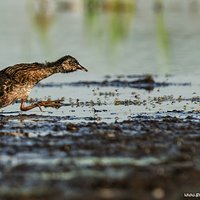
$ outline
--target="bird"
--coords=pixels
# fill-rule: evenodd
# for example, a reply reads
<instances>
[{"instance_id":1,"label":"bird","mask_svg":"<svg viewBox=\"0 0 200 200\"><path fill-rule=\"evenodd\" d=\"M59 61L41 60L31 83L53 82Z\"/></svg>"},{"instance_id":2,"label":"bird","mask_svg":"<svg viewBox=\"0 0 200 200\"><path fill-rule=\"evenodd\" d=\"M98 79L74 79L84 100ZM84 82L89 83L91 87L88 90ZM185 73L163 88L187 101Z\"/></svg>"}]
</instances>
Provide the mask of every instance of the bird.
<instances>
[{"instance_id":1,"label":"bird","mask_svg":"<svg viewBox=\"0 0 200 200\"><path fill-rule=\"evenodd\" d=\"M16 64L12 66L8 66L8 67L0 71L0 108L5 107L13 103L18 100L21 102L20 107L20 111L27 111L37 107L42 111L41 107L48 107L59 108L62 104L62 100L54 100L40 101L29 105L25 105L32 88L38 83L42 80L56 73L68 73L80 70L87 72L88 70L84 67L73 57L68 55L62 57L54 62L50 62L40 63L36 62L32 63L24 63Z\"/></svg>"}]
</instances>

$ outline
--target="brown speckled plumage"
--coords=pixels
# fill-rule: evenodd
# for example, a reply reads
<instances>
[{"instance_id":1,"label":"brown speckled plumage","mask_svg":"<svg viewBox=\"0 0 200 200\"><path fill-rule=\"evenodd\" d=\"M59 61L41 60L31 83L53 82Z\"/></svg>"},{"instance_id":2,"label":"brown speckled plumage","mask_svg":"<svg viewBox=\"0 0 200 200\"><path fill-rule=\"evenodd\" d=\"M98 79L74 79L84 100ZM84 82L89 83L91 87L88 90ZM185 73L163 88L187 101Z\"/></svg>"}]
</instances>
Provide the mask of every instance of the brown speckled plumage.
<instances>
[{"instance_id":1,"label":"brown speckled plumage","mask_svg":"<svg viewBox=\"0 0 200 200\"><path fill-rule=\"evenodd\" d=\"M88 71L82 66L81 66L77 60L71 56L67 55L54 62L38 63L25 63L17 64L13 66L10 66L0 71L0 108L5 107L17 100L21 100L21 105L20 110L26 111L36 107L39 107L41 110L41 106L48 107L58 107L62 104L59 100L53 101L41 101L37 103L26 106L24 104L28 97L32 88L40 81L56 73L66 73L75 71L79 70Z\"/></svg>"}]
</instances>

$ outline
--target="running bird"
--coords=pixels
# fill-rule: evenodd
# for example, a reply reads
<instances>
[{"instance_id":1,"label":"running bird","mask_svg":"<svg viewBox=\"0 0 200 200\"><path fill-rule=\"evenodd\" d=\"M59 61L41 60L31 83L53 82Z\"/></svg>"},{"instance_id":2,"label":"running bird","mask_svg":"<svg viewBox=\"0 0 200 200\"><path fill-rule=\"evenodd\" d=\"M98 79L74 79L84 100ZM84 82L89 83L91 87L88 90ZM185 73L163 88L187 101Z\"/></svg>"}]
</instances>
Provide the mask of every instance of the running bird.
<instances>
[{"instance_id":1,"label":"running bird","mask_svg":"<svg viewBox=\"0 0 200 200\"><path fill-rule=\"evenodd\" d=\"M68 55L61 58L54 62L38 63L25 63L17 64L13 66L10 66L0 71L0 108L6 107L11 104L17 100L21 100L21 105L20 107L21 111L27 111L39 106L41 111L41 106L59 108L61 105L62 100L49 101L51 100L45 101L40 101L31 105L25 106L25 101L27 100L31 90L38 82L56 73L67 73L79 70L88 71L87 69L80 65L78 61L73 57Z\"/></svg>"}]
</instances>

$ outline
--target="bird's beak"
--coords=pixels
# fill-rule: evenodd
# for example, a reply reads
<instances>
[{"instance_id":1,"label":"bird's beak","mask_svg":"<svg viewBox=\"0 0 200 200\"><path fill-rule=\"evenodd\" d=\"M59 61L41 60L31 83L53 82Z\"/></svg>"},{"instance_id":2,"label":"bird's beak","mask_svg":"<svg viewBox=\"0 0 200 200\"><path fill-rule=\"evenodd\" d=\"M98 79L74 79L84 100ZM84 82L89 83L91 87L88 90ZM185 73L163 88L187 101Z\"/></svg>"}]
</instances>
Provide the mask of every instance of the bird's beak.
<instances>
[{"instance_id":1,"label":"bird's beak","mask_svg":"<svg viewBox=\"0 0 200 200\"><path fill-rule=\"evenodd\" d=\"M88 70L86 68L79 64L77 69L80 70L87 72Z\"/></svg>"}]
</instances>

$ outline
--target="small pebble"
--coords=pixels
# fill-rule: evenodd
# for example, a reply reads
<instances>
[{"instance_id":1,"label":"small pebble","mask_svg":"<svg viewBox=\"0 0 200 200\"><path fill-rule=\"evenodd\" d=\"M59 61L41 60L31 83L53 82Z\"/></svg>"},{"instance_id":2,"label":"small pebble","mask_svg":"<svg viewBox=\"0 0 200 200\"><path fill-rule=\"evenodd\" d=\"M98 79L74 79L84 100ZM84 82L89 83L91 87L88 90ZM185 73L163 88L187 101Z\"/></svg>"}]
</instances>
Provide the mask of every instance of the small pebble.
<instances>
[{"instance_id":1,"label":"small pebble","mask_svg":"<svg viewBox=\"0 0 200 200\"><path fill-rule=\"evenodd\" d=\"M155 188L152 192L152 196L156 199L163 199L165 196L165 191L161 188L157 187L159 188Z\"/></svg>"}]
</instances>

